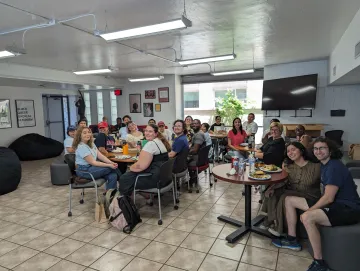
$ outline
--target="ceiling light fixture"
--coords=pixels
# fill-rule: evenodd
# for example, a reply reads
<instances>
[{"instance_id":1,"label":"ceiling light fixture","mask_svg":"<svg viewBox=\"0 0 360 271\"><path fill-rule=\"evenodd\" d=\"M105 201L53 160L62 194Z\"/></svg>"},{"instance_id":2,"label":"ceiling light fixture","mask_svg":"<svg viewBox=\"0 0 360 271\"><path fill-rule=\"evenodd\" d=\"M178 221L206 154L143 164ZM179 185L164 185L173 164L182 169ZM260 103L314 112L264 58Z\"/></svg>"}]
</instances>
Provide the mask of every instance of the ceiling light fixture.
<instances>
[{"instance_id":1,"label":"ceiling light fixture","mask_svg":"<svg viewBox=\"0 0 360 271\"><path fill-rule=\"evenodd\" d=\"M151 81L155 81L164 79L164 76L156 76L158 77L154 77L140 78L129 78L127 79L131 82L138 82Z\"/></svg>"},{"instance_id":2,"label":"ceiling light fixture","mask_svg":"<svg viewBox=\"0 0 360 271\"><path fill-rule=\"evenodd\" d=\"M231 55L226 55L209 57L193 59L183 60L177 60L177 62L181 65L191 65L205 63L211 62L215 62L229 60L233 60L237 57L236 56L235 54L229 54Z\"/></svg>"},{"instance_id":3,"label":"ceiling light fixture","mask_svg":"<svg viewBox=\"0 0 360 271\"><path fill-rule=\"evenodd\" d=\"M9 51L5 50L4 51L0 51L0 58L3 58L14 57L17 56L13 53Z\"/></svg>"},{"instance_id":4,"label":"ceiling light fixture","mask_svg":"<svg viewBox=\"0 0 360 271\"><path fill-rule=\"evenodd\" d=\"M221 76L237 74L241 74L252 73L256 71L253 69L249 69L247 70L240 70L228 71L220 72L216 72L210 73L214 76Z\"/></svg>"},{"instance_id":5,"label":"ceiling light fixture","mask_svg":"<svg viewBox=\"0 0 360 271\"><path fill-rule=\"evenodd\" d=\"M85 75L96 74L109 73L113 72L108 68L106 69L93 70L79 71L75 71L74 74L79 75Z\"/></svg>"},{"instance_id":6,"label":"ceiling light fixture","mask_svg":"<svg viewBox=\"0 0 360 271\"><path fill-rule=\"evenodd\" d=\"M151 25L135 28L124 30L108 33L101 34L99 35L107 41L122 40L126 39L135 38L151 35L162 33L178 29L183 29L192 26L192 22L185 17L183 15L181 18L169 21L162 23Z\"/></svg>"}]
</instances>

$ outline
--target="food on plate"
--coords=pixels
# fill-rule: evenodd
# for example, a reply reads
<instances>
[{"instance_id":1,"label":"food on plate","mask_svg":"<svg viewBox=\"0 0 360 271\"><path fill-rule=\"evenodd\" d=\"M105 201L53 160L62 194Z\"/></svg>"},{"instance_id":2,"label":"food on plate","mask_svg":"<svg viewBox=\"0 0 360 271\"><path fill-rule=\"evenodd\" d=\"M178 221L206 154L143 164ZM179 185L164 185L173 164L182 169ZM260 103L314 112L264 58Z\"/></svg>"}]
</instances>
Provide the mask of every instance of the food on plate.
<instances>
[{"instance_id":1,"label":"food on plate","mask_svg":"<svg viewBox=\"0 0 360 271\"><path fill-rule=\"evenodd\" d=\"M250 179L251 178L258 179L266 180L271 178L271 176L267 174L266 175L263 171L257 170L259 171L256 171L252 173L249 174Z\"/></svg>"},{"instance_id":2,"label":"food on plate","mask_svg":"<svg viewBox=\"0 0 360 271\"><path fill-rule=\"evenodd\" d=\"M279 168L275 165L265 165L261 167L265 170L272 171L277 171Z\"/></svg>"},{"instance_id":3,"label":"food on plate","mask_svg":"<svg viewBox=\"0 0 360 271\"><path fill-rule=\"evenodd\" d=\"M256 168L259 168L264 166L265 164L262 162L256 162L255 165Z\"/></svg>"},{"instance_id":4,"label":"food on plate","mask_svg":"<svg viewBox=\"0 0 360 271\"><path fill-rule=\"evenodd\" d=\"M258 170L254 172L254 174L258 175L262 175L266 174L262 171L260 170Z\"/></svg>"}]
</instances>

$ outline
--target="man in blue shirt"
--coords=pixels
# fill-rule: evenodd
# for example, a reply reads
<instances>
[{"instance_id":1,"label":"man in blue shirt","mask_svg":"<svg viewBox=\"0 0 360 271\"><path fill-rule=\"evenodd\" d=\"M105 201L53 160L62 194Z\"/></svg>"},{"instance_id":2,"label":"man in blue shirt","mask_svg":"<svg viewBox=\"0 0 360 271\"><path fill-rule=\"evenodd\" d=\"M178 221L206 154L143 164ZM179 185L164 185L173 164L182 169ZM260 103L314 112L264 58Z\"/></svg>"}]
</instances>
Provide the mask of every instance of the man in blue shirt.
<instances>
[{"instance_id":1,"label":"man in blue shirt","mask_svg":"<svg viewBox=\"0 0 360 271\"><path fill-rule=\"evenodd\" d=\"M321 137L315 140L313 149L314 154L321 164L321 182L323 195L317 202L294 196L289 196L285 198L286 217L288 228L288 237L281 239L276 239L272 241L275 246L281 248L286 248L299 251L302 247L296 238L296 227L297 221L296 208L305 211L300 218L306 229L314 254L314 261L309 267L308 271L328 271L330 270L322 258L321 237L317 226L326 226L330 227L355 224L360 222L360 199L356 190L357 188L349 171L339 160L342 156L342 152L339 150L334 142L326 138Z\"/></svg>"},{"instance_id":2,"label":"man in blue shirt","mask_svg":"<svg viewBox=\"0 0 360 271\"><path fill-rule=\"evenodd\" d=\"M64 153L65 155L71 153L75 153L75 151L72 147L73 142L76 131L76 127L74 126L69 126L67 129L67 136L65 140L64 141Z\"/></svg>"},{"instance_id":3,"label":"man in blue shirt","mask_svg":"<svg viewBox=\"0 0 360 271\"><path fill-rule=\"evenodd\" d=\"M181 120L176 120L174 123L173 129L174 133L174 137L172 147L172 149L169 155L170 158L174 157L183 150L185 149L189 149L189 146L186 134L187 134L185 121Z\"/></svg>"}]
</instances>

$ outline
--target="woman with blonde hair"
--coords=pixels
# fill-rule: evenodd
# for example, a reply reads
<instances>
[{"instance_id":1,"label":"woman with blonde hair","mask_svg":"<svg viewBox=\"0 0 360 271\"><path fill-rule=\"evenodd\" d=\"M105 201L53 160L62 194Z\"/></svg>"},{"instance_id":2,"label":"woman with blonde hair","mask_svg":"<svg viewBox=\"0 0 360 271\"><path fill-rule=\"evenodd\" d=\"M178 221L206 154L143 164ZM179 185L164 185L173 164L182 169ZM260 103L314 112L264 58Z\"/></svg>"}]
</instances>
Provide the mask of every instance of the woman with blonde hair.
<instances>
[{"instance_id":1,"label":"woman with blonde hair","mask_svg":"<svg viewBox=\"0 0 360 271\"><path fill-rule=\"evenodd\" d=\"M255 157L261 160L266 164L273 164L281 168L284 158L285 146L285 142L281 135L282 135L283 129L283 125L277 122L273 122L270 126L270 134L271 136L265 144L256 152L255 153Z\"/></svg>"},{"instance_id":2,"label":"woman with blonde hair","mask_svg":"<svg viewBox=\"0 0 360 271\"><path fill-rule=\"evenodd\" d=\"M133 148L135 148L137 144L137 142L143 139L144 139L143 133L137 130L137 126L134 122L130 121L127 123L128 133L126 139L127 143Z\"/></svg>"},{"instance_id":3,"label":"woman with blonde hair","mask_svg":"<svg viewBox=\"0 0 360 271\"><path fill-rule=\"evenodd\" d=\"M114 163L102 154L100 152L95 145L90 128L86 127L79 127L75 135L72 147L75 149L75 156L76 154L75 162L76 166L79 171L76 172L77 176L84 179L92 180L89 174L85 173L87 172L91 173L95 179L103 178L107 180L106 190L110 189L117 188L117 182L118 174L116 170L118 166L116 163Z\"/></svg>"},{"instance_id":4,"label":"woman with blonde hair","mask_svg":"<svg viewBox=\"0 0 360 271\"><path fill-rule=\"evenodd\" d=\"M144 177L140 177L136 185L136 189L148 189L157 187L160 171L160 166L169 159L168 154L171 150L171 147L169 143L163 136L159 131L158 126L153 124L149 124L146 128L144 132L146 141L148 141L141 151L139 157L138 161L131 166L129 171L124 174L120 177L120 186L119 190L122 195L131 195L133 192L136 180L137 175L145 173L151 173L151 176Z\"/></svg>"}]
</instances>

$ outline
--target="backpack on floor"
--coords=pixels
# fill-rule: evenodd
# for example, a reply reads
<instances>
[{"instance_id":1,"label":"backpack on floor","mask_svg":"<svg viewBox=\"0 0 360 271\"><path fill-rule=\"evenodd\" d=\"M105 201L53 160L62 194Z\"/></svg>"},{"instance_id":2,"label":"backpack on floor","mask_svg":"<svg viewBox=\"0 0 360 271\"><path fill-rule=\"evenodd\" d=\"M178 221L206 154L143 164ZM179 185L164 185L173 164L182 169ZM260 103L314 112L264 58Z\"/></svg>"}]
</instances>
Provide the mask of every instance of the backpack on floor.
<instances>
[{"instance_id":1,"label":"backpack on floor","mask_svg":"<svg viewBox=\"0 0 360 271\"><path fill-rule=\"evenodd\" d=\"M123 231L125 233L129 234L134 229L137 224L142 222L142 221L136 207L129 196L121 196L111 202L109 209L110 213L109 222L116 228Z\"/></svg>"},{"instance_id":2,"label":"backpack on floor","mask_svg":"<svg viewBox=\"0 0 360 271\"><path fill-rule=\"evenodd\" d=\"M120 192L116 189L109 189L106 193L104 202L104 206L106 217L107 218L109 219L110 215L110 210L109 212L110 205L115 197L115 199L118 198L120 196Z\"/></svg>"}]
</instances>

